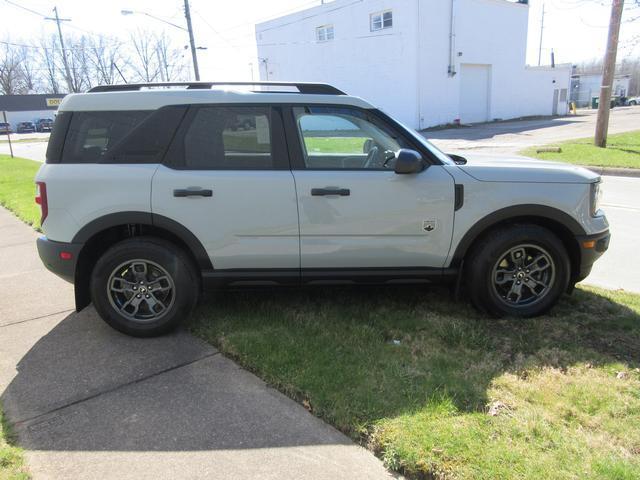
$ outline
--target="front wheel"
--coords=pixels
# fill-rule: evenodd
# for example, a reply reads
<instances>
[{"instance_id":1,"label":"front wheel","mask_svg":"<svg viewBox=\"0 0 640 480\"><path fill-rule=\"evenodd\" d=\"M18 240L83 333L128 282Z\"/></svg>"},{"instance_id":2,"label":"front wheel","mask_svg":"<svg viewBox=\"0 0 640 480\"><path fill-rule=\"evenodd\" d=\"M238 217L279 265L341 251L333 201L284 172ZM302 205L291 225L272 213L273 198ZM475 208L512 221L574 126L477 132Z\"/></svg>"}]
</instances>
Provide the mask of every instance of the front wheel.
<instances>
[{"instance_id":1,"label":"front wheel","mask_svg":"<svg viewBox=\"0 0 640 480\"><path fill-rule=\"evenodd\" d=\"M503 227L491 232L472 250L467 275L467 283L473 304L478 308L498 317L505 316L530 317L543 314L555 305L567 288L570 277L570 262L565 247L555 234L547 229L539 226L526 224Z\"/></svg>"},{"instance_id":2,"label":"front wheel","mask_svg":"<svg viewBox=\"0 0 640 480\"><path fill-rule=\"evenodd\" d=\"M122 241L107 250L96 264L91 277L91 297L96 309L105 322L117 330L129 335L140 337L158 336L176 328L182 320L189 316L197 301L200 289L200 282L197 273L190 260L183 251L171 243L157 238L139 237Z\"/></svg>"}]
</instances>

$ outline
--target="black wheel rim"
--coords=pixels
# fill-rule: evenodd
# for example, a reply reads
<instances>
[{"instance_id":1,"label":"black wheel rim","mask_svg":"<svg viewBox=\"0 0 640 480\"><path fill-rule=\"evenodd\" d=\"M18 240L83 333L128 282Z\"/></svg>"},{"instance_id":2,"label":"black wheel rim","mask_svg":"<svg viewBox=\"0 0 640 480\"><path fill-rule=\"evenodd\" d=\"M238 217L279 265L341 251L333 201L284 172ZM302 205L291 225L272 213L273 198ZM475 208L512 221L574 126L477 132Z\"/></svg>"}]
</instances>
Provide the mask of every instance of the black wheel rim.
<instances>
[{"instance_id":1,"label":"black wheel rim","mask_svg":"<svg viewBox=\"0 0 640 480\"><path fill-rule=\"evenodd\" d=\"M520 308L529 307L542 301L549 293L555 283L556 275L556 269L552 256L543 248L537 245L529 244L522 244L511 248L499 257L492 271L491 278L493 290L499 300L504 304L513 308Z\"/></svg>"},{"instance_id":2,"label":"black wheel rim","mask_svg":"<svg viewBox=\"0 0 640 480\"><path fill-rule=\"evenodd\" d=\"M137 322L148 322L155 321L166 315L173 305L175 297L175 288L173 279L163 267L151 261L142 259L134 259L121 264L112 271L107 283L107 294L111 305L119 314L130 320Z\"/></svg>"}]
</instances>

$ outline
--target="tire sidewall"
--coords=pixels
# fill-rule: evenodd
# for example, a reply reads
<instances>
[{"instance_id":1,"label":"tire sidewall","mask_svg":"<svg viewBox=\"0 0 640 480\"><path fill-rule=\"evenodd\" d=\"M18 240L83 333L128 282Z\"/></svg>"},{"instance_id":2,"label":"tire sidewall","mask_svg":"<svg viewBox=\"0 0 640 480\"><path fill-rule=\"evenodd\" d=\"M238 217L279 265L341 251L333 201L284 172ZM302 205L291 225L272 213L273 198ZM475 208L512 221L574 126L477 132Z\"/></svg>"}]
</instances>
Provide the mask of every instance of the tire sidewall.
<instances>
[{"instance_id":1,"label":"tire sidewall","mask_svg":"<svg viewBox=\"0 0 640 480\"><path fill-rule=\"evenodd\" d=\"M472 294L475 303L492 315L497 316L531 317L543 314L553 306L568 287L570 276L570 262L565 248L561 241L550 231L541 227L533 226L514 226L498 232L475 253L476 257L473 266L471 282ZM549 291L541 301L529 306L516 308L510 307L501 301L493 286L493 270L500 257L512 248L521 244L528 244L540 247L548 252L555 267L555 276L554 283Z\"/></svg>"},{"instance_id":2,"label":"tire sidewall","mask_svg":"<svg viewBox=\"0 0 640 480\"><path fill-rule=\"evenodd\" d=\"M96 264L91 276L90 292L92 300L96 309L105 322L117 330L129 335L144 337L161 335L170 331L177 327L182 320L189 316L198 298L199 282L189 261L179 248L170 243L154 239L140 239L123 240L105 252ZM137 322L123 316L114 308L109 299L107 286L110 275L119 265L134 259L148 260L159 265L171 276L174 286L174 301L168 312L158 319L145 322Z\"/></svg>"}]
</instances>

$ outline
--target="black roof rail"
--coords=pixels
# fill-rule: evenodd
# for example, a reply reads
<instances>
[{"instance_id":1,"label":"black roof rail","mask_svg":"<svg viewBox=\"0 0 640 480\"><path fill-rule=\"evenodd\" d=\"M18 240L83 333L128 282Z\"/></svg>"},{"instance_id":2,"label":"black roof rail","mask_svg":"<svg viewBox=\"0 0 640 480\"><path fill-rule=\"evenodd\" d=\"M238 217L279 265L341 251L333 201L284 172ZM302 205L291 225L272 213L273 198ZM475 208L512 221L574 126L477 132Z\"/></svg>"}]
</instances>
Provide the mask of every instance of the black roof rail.
<instances>
[{"instance_id":1,"label":"black roof rail","mask_svg":"<svg viewBox=\"0 0 640 480\"><path fill-rule=\"evenodd\" d=\"M157 87L186 87L186 89L210 89L216 86L257 86L278 87L282 86L298 88L298 93L305 94L336 95L346 95L344 92L328 84L320 83L296 82L258 81L252 82L171 82L149 83L140 83L109 85L102 85L91 88L87 93L126 91L136 91L144 88ZM257 93L263 92L268 93L275 93L278 91L270 90L261 90L257 89L251 91ZM296 93L294 92L279 92L282 93Z\"/></svg>"}]
</instances>

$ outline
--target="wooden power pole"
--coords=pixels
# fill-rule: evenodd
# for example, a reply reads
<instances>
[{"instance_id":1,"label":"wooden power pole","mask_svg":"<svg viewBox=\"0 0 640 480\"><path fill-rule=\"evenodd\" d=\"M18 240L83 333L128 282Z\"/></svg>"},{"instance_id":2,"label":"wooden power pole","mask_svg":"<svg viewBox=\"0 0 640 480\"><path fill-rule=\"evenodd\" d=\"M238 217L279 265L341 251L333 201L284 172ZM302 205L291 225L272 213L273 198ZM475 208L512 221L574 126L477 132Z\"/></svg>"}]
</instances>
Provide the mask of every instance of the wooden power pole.
<instances>
[{"instance_id":1,"label":"wooden power pole","mask_svg":"<svg viewBox=\"0 0 640 480\"><path fill-rule=\"evenodd\" d=\"M595 138L595 145L602 148L606 147L610 110L610 106L615 69L621 22L624 4L624 0L613 0L608 36L607 48L604 60L603 74L602 81L597 118Z\"/></svg>"}]
</instances>

